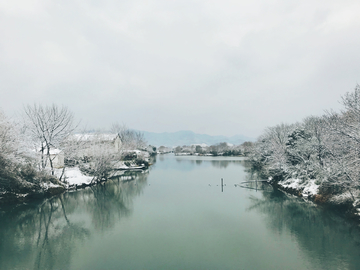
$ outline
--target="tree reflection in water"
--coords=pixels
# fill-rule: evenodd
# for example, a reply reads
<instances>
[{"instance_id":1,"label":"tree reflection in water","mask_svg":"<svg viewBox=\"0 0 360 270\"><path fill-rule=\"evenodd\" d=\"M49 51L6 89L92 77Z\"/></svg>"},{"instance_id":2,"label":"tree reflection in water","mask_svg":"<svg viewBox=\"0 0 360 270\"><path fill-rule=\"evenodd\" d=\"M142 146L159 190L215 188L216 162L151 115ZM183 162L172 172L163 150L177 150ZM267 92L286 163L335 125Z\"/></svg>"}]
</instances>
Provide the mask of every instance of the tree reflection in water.
<instances>
[{"instance_id":1,"label":"tree reflection in water","mask_svg":"<svg viewBox=\"0 0 360 270\"><path fill-rule=\"evenodd\" d=\"M142 193L147 181L147 173L134 172L118 178L80 191L67 193L48 199L39 204L16 208L11 211L0 212L0 269L69 269L72 255L77 250L77 245L90 236L93 229L101 231L105 231L113 227L118 220L131 214L132 210L132 202L134 198ZM85 213L92 222L88 225L79 216Z\"/></svg>"},{"instance_id":2,"label":"tree reflection in water","mask_svg":"<svg viewBox=\"0 0 360 270\"><path fill-rule=\"evenodd\" d=\"M251 211L258 211L264 214L265 220L267 227L278 235L289 234L294 237L304 253L312 259L310 261L314 263L314 269L358 269L360 262L360 231L358 226L350 221L346 221L339 214L327 209L321 209L310 203L297 198L288 196L279 190L270 191L262 191L262 198L251 196L252 205L246 210Z\"/></svg>"},{"instance_id":3,"label":"tree reflection in water","mask_svg":"<svg viewBox=\"0 0 360 270\"><path fill-rule=\"evenodd\" d=\"M95 228L101 230L106 230L113 227L114 225L119 219L130 215L132 211L132 204L133 198L141 194L147 183L147 173L132 172L127 174L125 177L123 176L93 187L87 190L89 197L94 199L88 201L86 205L87 211L92 215L92 222ZM129 179L127 176L132 176L132 179L123 181L122 178Z\"/></svg>"},{"instance_id":4,"label":"tree reflection in water","mask_svg":"<svg viewBox=\"0 0 360 270\"><path fill-rule=\"evenodd\" d=\"M179 164L183 162L192 164L193 166L197 165L198 166L202 166L206 165L215 167L216 168L221 168L225 169L226 168L230 165L236 165L241 166L244 161L245 160L230 160L216 160L206 157L189 156L186 156L182 157L177 157L176 160Z\"/></svg>"}]
</instances>

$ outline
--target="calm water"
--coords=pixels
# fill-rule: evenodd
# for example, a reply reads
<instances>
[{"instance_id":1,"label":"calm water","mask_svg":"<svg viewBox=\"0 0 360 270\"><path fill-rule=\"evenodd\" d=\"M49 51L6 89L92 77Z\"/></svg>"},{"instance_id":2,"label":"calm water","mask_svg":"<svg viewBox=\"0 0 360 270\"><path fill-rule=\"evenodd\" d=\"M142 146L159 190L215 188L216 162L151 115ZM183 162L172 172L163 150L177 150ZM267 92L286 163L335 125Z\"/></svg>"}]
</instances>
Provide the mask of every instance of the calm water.
<instances>
[{"instance_id":1,"label":"calm water","mask_svg":"<svg viewBox=\"0 0 360 270\"><path fill-rule=\"evenodd\" d=\"M159 157L149 172L131 175L125 179L115 179L105 184L53 198L47 201L10 210L1 209L0 218L0 269L189 269L360 269L360 236L359 227L331 212L322 210L295 198L290 198L268 186L252 186L248 188L235 187L234 184L253 178L245 161L240 158L182 157L168 155ZM220 181L221 177L226 185L221 192Z\"/></svg>"}]
</instances>

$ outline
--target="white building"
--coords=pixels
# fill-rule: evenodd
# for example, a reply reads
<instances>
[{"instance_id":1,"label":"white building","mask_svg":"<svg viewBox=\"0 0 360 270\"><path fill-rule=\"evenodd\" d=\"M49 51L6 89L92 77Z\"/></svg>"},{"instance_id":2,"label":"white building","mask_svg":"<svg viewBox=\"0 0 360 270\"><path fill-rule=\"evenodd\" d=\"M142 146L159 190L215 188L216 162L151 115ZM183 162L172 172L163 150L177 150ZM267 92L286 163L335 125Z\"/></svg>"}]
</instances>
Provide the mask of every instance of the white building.
<instances>
[{"instance_id":1,"label":"white building","mask_svg":"<svg viewBox=\"0 0 360 270\"><path fill-rule=\"evenodd\" d=\"M61 150L54 148L50 148L50 158L53 164L53 167L56 168L63 168L64 166L64 152ZM51 168L50 162L48 157L47 154L47 150L45 149L43 154L44 162L45 162L46 168ZM37 154L40 161L41 158L41 154L42 156L41 150L40 148L35 151Z\"/></svg>"},{"instance_id":2,"label":"white building","mask_svg":"<svg viewBox=\"0 0 360 270\"><path fill-rule=\"evenodd\" d=\"M58 149L51 149L50 152L50 158L52 161L54 169L55 168L63 168L64 166L64 152ZM47 167L50 167L50 162L47 162Z\"/></svg>"},{"instance_id":3,"label":"white building","mask_svg":"<svg viewBox=\"0 0 360 270\"><path fill-rule=\"evenodd\" d=\"M110 153L118 153L121 149L122 143L120 138L118 134L98 134L76 134L72 135L69 139L77 149L76 150L79 156L86 156L90 157L96 155L98 151L107 151Z\"/></svg>"}]
</instances>

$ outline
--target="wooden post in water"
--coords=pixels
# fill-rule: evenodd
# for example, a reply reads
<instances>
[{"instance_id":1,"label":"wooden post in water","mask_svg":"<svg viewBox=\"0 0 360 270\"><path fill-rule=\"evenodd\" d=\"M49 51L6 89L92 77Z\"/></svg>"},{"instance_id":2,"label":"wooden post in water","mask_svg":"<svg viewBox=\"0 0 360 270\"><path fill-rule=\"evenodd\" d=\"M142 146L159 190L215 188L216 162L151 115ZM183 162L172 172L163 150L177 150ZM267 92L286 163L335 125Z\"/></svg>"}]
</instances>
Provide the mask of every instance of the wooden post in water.
<instances>
[{"instance_id":1,"label":"wooden post in water","mask_svg":"<svg viewBox=\"0 0 360 270\"><path fill-rule=\"evenodd\" d=\"M223 193L223 178L221 178L221 189Z\"/></svg>"}]
</instances>

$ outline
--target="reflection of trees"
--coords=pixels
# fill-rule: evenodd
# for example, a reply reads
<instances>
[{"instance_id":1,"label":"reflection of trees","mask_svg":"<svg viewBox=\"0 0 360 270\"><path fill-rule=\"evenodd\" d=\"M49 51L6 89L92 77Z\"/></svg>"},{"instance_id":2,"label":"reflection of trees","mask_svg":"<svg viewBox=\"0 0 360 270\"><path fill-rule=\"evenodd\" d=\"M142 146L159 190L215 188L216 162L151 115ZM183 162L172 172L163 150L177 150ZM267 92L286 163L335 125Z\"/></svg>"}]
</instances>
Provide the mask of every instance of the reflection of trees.
<instances>
[{"instance_id":1,"label":"reflection of trees","mask_svg":"<svg viewBox=\"0 0 360 270\"><path fill-rule=\"evenodd\" d=\"M97 229L104 230L113 227L117 220L123 217L130 215L132 210L132 202L133 198L141 194L147 182L147 173L143 173L135 172L136 176L134 179L134 172L127 174L128 177L132 176L129 181L122 181L123 176L111 180L99 185L94 186L86 191L92 194L88 194L94 199L88 201L86 205L87 211L91 213L93 225Z\"/></svg>"},{"instance_id":2,"label":"reflection of trees","mask_svg":"<svg viewBox=\"0 0 360 270\"><path fill-rule=\"evenodd\" d=\"M253 179L250 178L246 180L252 180L253 182L247 182L238 184L236 185L242 188L250 189L258 191L269 192L273 192L274 189L273 186L266 182L258 182L253 181Z\"/></svg>"},{"instance_id":3,"label":"reflection of trees","mask_svg":"<svg viewBox=\"0 0 360 270\"><path fill-rule=\"evenodd\" d=\"M0 228L0 242L2 243L0 247L0 255L5 256L0 261L0 269L14 269L18 267L21 269L29 269L29 265L32 264L34 269L65 269L69 268L70 258L73 246L74 240L82 240L89 236L89 231L78 224L72 222L68 219L66 209L62 196L47 199L40 205L21 211L6 213L1 217Z\"/></svg>"},{"instance_id":4,"label":"reflection of trees","mask_svg":"<svg viewBox=\"0 0 360 270\"><path fill-rule=\"evenodd\" d=\"M264 175L262 175L261 171L260 171L255 168L254 167L251 161L247 160L243 160L242 162L242 166L245 168L246 176L246 181L251 180L256 180L254 179L260 180L264 179Z\"/></svg>"},{"instance_id":5,"label":"reflection of trees","mask_svg":"<svg viewBox=\"0 0 360 270\"><path fill-rule=\"evenodd\" d=\"M360 263L360 229L354 224L345 220L337 214L329 210L319 209L313 205L295 198L290 198L278 190L271 192L263 192L263 199L251 197L252 205L247 209L250 211L259 211L265 214L265 219L269 228L278 234L289 233L295 237L300 246L302 251L309 256L311 261L316 269L356 269Z\"/></svg>"},{"instance_id":6,"label":"reflection of trees","mask_svg":"<svg viewBox=\"0 0 360 270\"><path fill-rule=\"evenodd\" d=\"M150 156L150 158L149 163L151 164L155 164L157 160L157 155L152 155L154 156Z\"/></svg>"},{"instance_id":7,"label":"reflection of trees","mask_svg":"<svg viewBox=\"0 0 360 270\"><path fill-rule=\"evenodd\" d=\"M62 268L69 267L74 240L83 240L90 235L89 230L84 228L79 224L73 223L68 219L65 206L61 195L59 197L51 199L48 203L42 205L39 214L39 226L36 244L37 249L37 253L34 265L34 269L58 269L59 265Z\"/></svg>"},{"instance_id":8,"label":"reflection of trees","mask_svg":"<svg viewBox=\"0 0 360 270\"><path fill-rule=\"evenodd\" d=\"M90 236L92 229L103 231L113 227L117 220L132 213L132 202L134 198L142 193L147 181L147 173L137 173L136 177L131 172L132 181L123 181L119 178L76 192L67 193L45 200L40 204L29 206L24 209L15 209L0 213L0 269L69 269L72 255L78 244ZM89 225L82 221L77 221L79 216L86 218L87 214L93 222Z\"/></svg>"},{"instance_id":9,"label":"reflection of trees","mask_svg":"<svg viewBox=\"0 0 360 270\"><path fill-rule=\"evenodd\" d=\"M241 165L241 161L239 160L240 161L234 160L212 160L211 163L213 167L220 168L222 169L223 167L224 169L227 168L230 164L235 165L239 165L239 166Z\"/></svg>"},{"instance_id":10,"label":"reflection of trees","mask_svg":"<svg viewBox=\"0 0 360 270\"><path fill-rule=\"evenodd\" d=\"M209 158L208 160L199 158L200 159L188 159L179 157L175 159L179 163L190 163L195 166L196 165L200 166L200 165L204 166L205 165L210 165L214 167L223 169L227 168L230 164L237 165L242 165L243 160L219 160L211 159Z\"/></svg>"}]
</instances>

